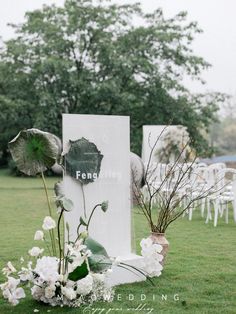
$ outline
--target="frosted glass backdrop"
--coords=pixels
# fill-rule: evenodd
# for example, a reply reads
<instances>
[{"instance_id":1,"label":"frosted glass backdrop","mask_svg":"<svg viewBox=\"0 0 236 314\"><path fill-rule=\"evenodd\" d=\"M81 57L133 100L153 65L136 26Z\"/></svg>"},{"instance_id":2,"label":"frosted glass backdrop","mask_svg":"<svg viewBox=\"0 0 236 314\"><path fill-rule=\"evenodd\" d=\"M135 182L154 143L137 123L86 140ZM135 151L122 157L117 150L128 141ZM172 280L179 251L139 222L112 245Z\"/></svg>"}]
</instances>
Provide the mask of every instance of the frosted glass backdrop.
<instances>
[{"instance_id":1,"label":"frosted glass backdrop","mask_svg":"<svg viewBox=\"0 0 236 314\"><path fill-rule=\"evenodd\" d=\"M109 207L106 213L97 208L90 227L90 235L106 247L108 253L112 256L119 256L131 253L131 226L130 203L130 158L129 154L130 150L130 135L129 117L119 116L83 115L75 114L63 114L63 143L64 153L68 150L69 140L76 140L83 137L94 143L104 156L101 165L101 172L99 177L95 182L84 185L87 213L88 215L96 204L106 200L109 200ZM76 238L76 228L79 222L79 218L83 213L83 202L81 186L79 182L67 175L64 175L64 185L67 197L71 199L74 203L74 208L72 212L66 213L65 218L69 223L70 227L71 239Z\"/></svg>"}]
</instances>

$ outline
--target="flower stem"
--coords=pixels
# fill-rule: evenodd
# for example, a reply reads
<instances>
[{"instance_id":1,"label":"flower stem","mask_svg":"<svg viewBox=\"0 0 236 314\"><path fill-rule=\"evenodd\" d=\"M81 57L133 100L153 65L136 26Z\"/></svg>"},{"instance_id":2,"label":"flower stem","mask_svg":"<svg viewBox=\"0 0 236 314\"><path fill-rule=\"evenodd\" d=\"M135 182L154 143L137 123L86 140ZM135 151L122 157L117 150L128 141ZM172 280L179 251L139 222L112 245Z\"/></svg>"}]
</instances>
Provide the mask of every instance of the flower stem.
<instances>
[{"instance_id":1,"label":"flower stem","mask_svg":"<svg viewBox=\"0 0 236 314\"><path fill-rule=\"evenodd\" d=\"M46 239L44 237L44 241L48 250L50 256L51 255L52 255L50 248Z\"/></svg>"},{"instance_id":2,"label":"flower stem","mask_svg":"<svg viewBox=\"0 0 236 314\"><path fill-rule=\"evenodd\" d=\"M49 214L52 218L52 208L50 202L49 196L48 193L48 189L47 187L45 178L43 172L41 172L41 175L43 183L44 189L46 196L49 212ZM52 251L54 256L56 256L56 246L55 239L54 230L50 230L50 235L52 247Z\"/></svg>"},{"instance_id":3,"label":"flower stem","mask_svg":"<svg viewBox=\"0 0 236 314\"><path fill-rule=\"evenodd\" d=\"M60 236L61 238L60 231L60 222L63 214L64 208L62 208L62 209L59 216L57 227L58 237L59 253L59 275L61 272L62 253L61 240Z\"/></svg>"},{"instance_id":4,"label":"flower stem","mask_svg":"<svg viewBox=\"0 0 236 314\"><path fill-rule=\"evenodd\" d=\"M86 202L84 190L84 186L82 183L81 186L83 201L84 213L84 217L87 218L86 206Z\"/></svg>"},{"instance_id":5,"label":"flower stem","mask_svg":"<svg viewBox=\"0 0 236 314\"><path fill-rule=\"evenodd\" d=\"M79 230L82 224L80 223L77 228L77 237L75 241L75 244L77 242L80 236Z\"/></svg>"},{"instance_id":6,"label":"flower stem","mask_svg":"<svg viewBox=\"0 0 236 314\"><path fill-rule=\"evenodd\" d=\"M88 220L87 226L86 229L88 232L89 225L92 217L97 207L101 206L101 204L97 204L93 209Z\"/></svg>"},{"instance_id":7,"label":"flower stem","mask_svg":"<svg viewBox=\"0 0 236 314\"><path fill-rule=\"evenodd\" d=\"M64 273L65 269L65 258L64 260L65 252L65 227L64 214L62 217L62 237L63 241L62 248L63 264L62 267L63 265L62 273Z\"/></svg>"}]
</instances>

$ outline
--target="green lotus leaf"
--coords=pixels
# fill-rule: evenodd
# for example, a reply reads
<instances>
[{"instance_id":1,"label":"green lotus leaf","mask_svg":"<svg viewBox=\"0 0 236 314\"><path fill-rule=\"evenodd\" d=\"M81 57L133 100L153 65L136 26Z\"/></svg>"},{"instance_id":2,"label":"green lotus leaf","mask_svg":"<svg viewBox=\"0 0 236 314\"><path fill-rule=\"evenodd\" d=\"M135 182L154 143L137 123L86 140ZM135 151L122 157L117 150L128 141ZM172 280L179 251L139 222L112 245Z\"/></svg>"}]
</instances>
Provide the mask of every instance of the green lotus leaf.
<instances>
[{"instance_id":1,"label":"green lotus leaf","mask_svg":"<svg viewBox=\"0 0 236 314\"><path fill-rule=\"evenodd\" d=\"M100 255L100 256L102 255L108 257L109 257L107 253L105 248L102 245L92 238L88 236L85 240L84 243L88 249L92 252L92 254L96 255Z\"/></svg>"},{"instance_id":2,"label":"green lotus leaf","mask_svg":"<svg viewBox=\"0 0 236 314\"><path fill-rule=\"evenodd\" d=\"M105 248L99 243L90 237L87 237L84 242L84 243L91 252L92 253L90 257L88 259L89 265L91 270L96 273L101 273L99 272L105 271L110 268L111 268L112 264L111 260L108 255Z\"/></svg>"},{"instance_id":3,"label":"green lotus leaf","mask_svg":"<svg viewBox=\"0 0 236 314\"><path fill-rule=\"evenodd\" d=\"M38 173L43 172L47 169L52 167L55 163L57 159L59 153L59 149L54 135L37 129L29 129L20 131L18 135L14 139L9 142L9 149L11 153L12 157L20 171L30 176L34 176Z\"/></svg>"},{"instance_id":4,"label":"green lotus leaf","mask_svg":"<svg viewBox=\"0 0 236 314\"><path fill-rule=\"evenodd\" d=\"M91 272L92 271L95 273L100 273L105 271L111 268L112 264L111 259L103 255L98 255L92 254L89 258L88 256L88 261Z\"/></svg>"},{"instance_id":5,"label":"green lotus leaf","mask_svg":"<svg viewBox=\"0 0 236 314\"><path fill-rule=\"evenodd\" d=\"M74 178L78 180L83 184L87 184L93 182L98 178L100 171L101 163L103 156L95 144L91 142L84 138L82 138L75 141L70 141L70 147L68 153L64 155L65 168L67 173Z\"/></svg>"}]
</instances>

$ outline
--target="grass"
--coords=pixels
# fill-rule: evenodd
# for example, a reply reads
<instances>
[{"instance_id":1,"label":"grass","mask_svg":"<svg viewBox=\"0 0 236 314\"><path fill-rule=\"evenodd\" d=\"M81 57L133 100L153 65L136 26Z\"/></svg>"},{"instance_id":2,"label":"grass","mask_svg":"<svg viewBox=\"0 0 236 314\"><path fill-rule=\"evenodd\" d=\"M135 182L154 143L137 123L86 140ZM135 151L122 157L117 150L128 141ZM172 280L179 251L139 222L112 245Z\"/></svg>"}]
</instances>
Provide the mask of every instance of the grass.
<instances>
[{"instance_id":1,"label":"grass","mask_svg":"<svg viewBox=\"0 0 236 314\"><path fill-rule=\"evenodd\" d=\"M38 309L42 313L86 313L172 313L228 313L236 313L236 227L231 216L227 226L222 219L216 229L210 222L207 226L196 210L190 223L186 218L180 219L171 225L167 232L167 237L170 243L170 248L163 274L154 280L155 287L146 282L124 285L117 287L114 303L95 303L90 309L82 308L78 309L58 308L51 308L43 304L39 304L28 296L16 307L9 306L5 300L0 299L0 314L6 314L10 313L25 314L34 313L34 309ZM48 212L40 178L16 178L8 176L7 170L0 170L0 269L4 266L9 259L16 266L21 256L25 256L29 248L36 244L32 239L36 229L41 229L42 219ZM139 241L149 233L143 216L134 212L134 221L136 240L136 246L139 250ZM47 180L52 196L52 186L57 179L51 177ZM1 273L0 279L1 283L4 279ZM175 295L178 295L178 300L174 300ZM141 299L145 294L146 300ZM162 299L164 296L167 300Z\"/></svg>"}]
</instances>

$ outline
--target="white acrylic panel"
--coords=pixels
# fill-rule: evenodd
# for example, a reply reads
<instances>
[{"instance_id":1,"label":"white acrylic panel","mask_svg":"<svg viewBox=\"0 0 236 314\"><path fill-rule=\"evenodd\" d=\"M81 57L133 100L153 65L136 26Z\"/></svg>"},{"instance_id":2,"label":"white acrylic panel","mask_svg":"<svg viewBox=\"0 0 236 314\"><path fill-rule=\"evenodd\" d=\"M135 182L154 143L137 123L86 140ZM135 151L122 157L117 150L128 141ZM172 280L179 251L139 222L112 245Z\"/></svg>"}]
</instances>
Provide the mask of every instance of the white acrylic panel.
<instances>
[{"instance_id":1,"label":"white acrylic panel","mask_svg":"<svg viewBox=\"0 0 236 314\"><path fill-rule=\"evenodd\" d=\"M143 125L143 133L142 152L142 159L145 164L149 163L148 162L151 151L151 148L154 146L157 139L160 135L162 133L162 134L158 141L155 147L155 150L159 148L162 144L162 140L165 135L165 132L169 129L174 127L175 128L177 126L173 125L169 126L163 125ZM164 130L163 134L162 132ZM152 157L154 157L153 154Z\"/></svg>"},{"instance_id":2,"label":"white acrylic panel","mask_svg":"<svg viewBox=\"0 0 236 314\"><path fill-rule=\"evenodd\" d=\"M83 137L94 143L104 156L101 165L101 170L99 178L94 182L84 186L87 213L88 215L96 204L108 200L109 204L108 211L105 213L98 209L96 211L89 229L90 236L105 246L110 256L119 256L131 253L131 224L130 201L130 136L129 117L119 116L91 115L69 114L63 114L63 148L64 152L68 150L68 146L69 140L76 140ZM73 211L65 214L65 220L69 222L70 227L71 239L75 239L76 235L76 228L79 222L80 215L83 215L83 200L81 186L79 182L67 175L64 175L64 185L67 197L71 199L74 203L74 207Z\"/></svg>"}]
</instances>

